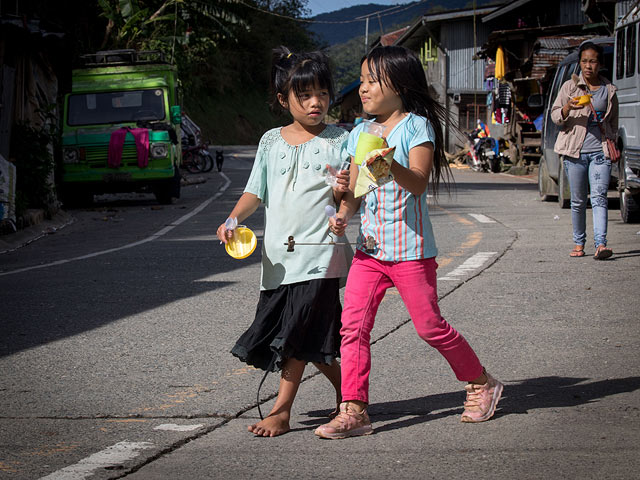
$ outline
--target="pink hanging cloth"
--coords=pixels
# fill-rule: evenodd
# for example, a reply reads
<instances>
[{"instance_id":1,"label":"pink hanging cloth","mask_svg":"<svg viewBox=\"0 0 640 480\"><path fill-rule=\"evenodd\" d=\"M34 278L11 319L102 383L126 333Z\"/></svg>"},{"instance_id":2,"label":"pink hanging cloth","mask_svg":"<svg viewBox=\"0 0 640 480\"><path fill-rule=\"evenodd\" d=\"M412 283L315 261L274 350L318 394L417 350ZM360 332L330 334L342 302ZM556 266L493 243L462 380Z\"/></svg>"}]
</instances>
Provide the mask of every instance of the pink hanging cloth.
<instances>
[{"instance_id":1,"label":"pink hanging cloth","mask_svg":"<svg viewBox=\"0 0 640 480\"><path fill-rule=\"evenodd\" d=\"M123 127L111 133L108 151L108 159L107 163L110 168L119 168L121 164L122 152L127 133L132 133L136 146L138 167L143 168L148 165L149 153L149 130L145 128L137 128Z\"/></svg>"}]
</instances>

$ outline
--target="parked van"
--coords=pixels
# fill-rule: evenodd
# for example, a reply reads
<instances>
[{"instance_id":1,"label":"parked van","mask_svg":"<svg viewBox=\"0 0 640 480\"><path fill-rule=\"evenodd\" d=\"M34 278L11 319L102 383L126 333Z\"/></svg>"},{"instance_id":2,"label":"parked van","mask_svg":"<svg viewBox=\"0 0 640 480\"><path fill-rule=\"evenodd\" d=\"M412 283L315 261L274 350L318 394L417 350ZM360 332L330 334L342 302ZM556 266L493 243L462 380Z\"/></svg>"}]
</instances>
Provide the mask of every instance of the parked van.
<instances>
[{"instance_id":1,"label":"parked van","mask_svg":"<svg viewBox=\"0 0 640 480\"><path fill-rule=\"evenodd\" d=\"M624 222L636 222L640 220L640 74L639 69L640 57L640 7L638 4L619 20L615 28L615 76L614 83L618 89L617 95L619 100L619 117L618 146L621 152L621 158L617 165L612 170L618 178L618 190L620 194L620 208L621 216Z\"/></svg>"},{"instance_id":2,"label":"parked van","mask_svg":"<svg viewBox=\"0 0 640 480\"><path fill-rule=\"evenodd\" d=\"M153 51L118 50L82 56L85 66L72 72L72 92L65 97L62 133L63 158L60 191L63 203L84 203L90 201L94 194L113 192L152 191L160 203L167 204L180 196L180 181L179 166L181 162L179 87L175 67L166 62L161 52Z\"/></svg>"},{"instance_id":3,"label":"parked van","mask_svg":"<svg viewBox=\"0 0 640 480\"><path fill-rule=\"evenodd\" d=\"M579 74L580 70L577 48L576 51L571 53L558 65L555 75L545 99L545 106L542 133L542 140L541 145L542 155L539 162L538 179L538 189L540 196L543 200L550 200L556 197L561 208L568 208L570 204L570 194L569 185L560 156L554 152L554 146L560 127L551 121L551 108L562 85L571 78L572 73ZM598 37L587 40L602 46L604 53L604 65L599 74L611 80L613 68L614 39L610 37Z\"/></svg>"}]
</instances>

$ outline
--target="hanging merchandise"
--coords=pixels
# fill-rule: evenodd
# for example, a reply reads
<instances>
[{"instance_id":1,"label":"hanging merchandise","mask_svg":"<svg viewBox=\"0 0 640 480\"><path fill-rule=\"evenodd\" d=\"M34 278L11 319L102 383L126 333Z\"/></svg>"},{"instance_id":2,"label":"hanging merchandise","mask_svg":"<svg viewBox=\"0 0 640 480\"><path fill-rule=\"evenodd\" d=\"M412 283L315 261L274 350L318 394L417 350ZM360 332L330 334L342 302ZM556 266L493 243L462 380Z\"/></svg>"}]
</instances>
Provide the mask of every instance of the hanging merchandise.
<instances>
[{"instance_id":1,"label":"hanging merchandise","mask_svg":"<svg viewBox=\"0 0 640 480\"><path fill-rule=\"evenodd\" d=\"M500 83L498 87L498 106L504 108L510 106L511 102L511 91L507 83Z\"/></svg>"},{"instance_id":2,"label":"hanging merchandise","mask_svg":"<svg viewBox=\"0 0 640 480\"><path fill-rule=\"evenodd\" d=\"M496 121L501 124L505 124L509 123L510 119L509 115L511 104L512 93L508 84L503 82L498 85L497 91L497 95L495 103L495 113Z\"/></svg>"},{"instance_id":3,"label":"hanging merchandise","mask_svg":"<svg viewBox=\"0 0 640 480\"><path fill-rule=\"evenodd\" d=\"M494 89L495 83L495 77L491 76L489 77L487 77L484 82L484 88L486 91L490 91Z\"/></svg>"},{"instance_id":4,"label":"hanging merchandise","mask_svg":"<svg viewBox=\"0 0 640 480\"><path fill-rule=\"evenodd\" d=\"M506 61L503 48L500 45L497 49L496 54L495 77L498 81L502 80L504 78L506 71Z\"/></svg>"}]
</instances>

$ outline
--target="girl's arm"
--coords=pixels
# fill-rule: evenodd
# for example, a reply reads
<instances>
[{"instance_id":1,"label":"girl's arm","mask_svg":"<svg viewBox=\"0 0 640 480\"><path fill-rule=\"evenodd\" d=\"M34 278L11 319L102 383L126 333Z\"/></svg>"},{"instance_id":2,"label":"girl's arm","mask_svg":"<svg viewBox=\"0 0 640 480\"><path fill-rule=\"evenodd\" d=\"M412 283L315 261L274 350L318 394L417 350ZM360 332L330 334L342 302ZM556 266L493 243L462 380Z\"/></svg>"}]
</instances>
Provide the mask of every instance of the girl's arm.
<instances>
[{"instance_id":1,"label":"girl's arm","mask_svg":"<svg viewBox=\"0 0 640 480\"><path fill-rule=\"evenodd\" d=\"M426 142L412 148L409 152L409 168L404 167L394 160L391 165L391 171L394 176L394 180L401 186L410 192L415 195L421 195L427 188L430 174L433 164L434 146L432 142Z\"/></svg>"},{"instance_id":2,"label":"girl's arm","mask_svg":"<svg viewBox=\"0 0 640 480\"><path fill-rule=\"evenodd\" d=\"M340 207L335 218L330 218L329 221L331 231L339 236L343 236L347 227L349 219L358 211L361 202L361 198L354 198L354 195L352 191L346 191L344 194L340 203Z\"/></svg>"},{"instance_id":3,"label":"girl's arm","mask_svg":"<svg viewBox=\"0 0 640 480\"><path fill-rule=\"evenodd\" d=\"M348 220L358 211L361 202L361 198L356 199L354 196L355 185L358 173L358 167L351 157L349 179L350 183L349 188L342 195L339 205L340 205L335 219L331 218L329 222L331 231L340 236L344 235L345 230L348 224Z\"/></svg>"},{"instance_id":4,"label":"girl's arm","mask_svg":"<svg viewBox=\"0 0 640 480\"><path fill-rule=\"evenodd\" d=\"M260 199L254 194L245 192L240 198L233 209L229 216L229 217L236 217L239 224L256 211L260 204ZM228 231L223 223L217 228L217 236L219 240L226 244L232 235L232 231Z\"/></svg>"}]
</instances>

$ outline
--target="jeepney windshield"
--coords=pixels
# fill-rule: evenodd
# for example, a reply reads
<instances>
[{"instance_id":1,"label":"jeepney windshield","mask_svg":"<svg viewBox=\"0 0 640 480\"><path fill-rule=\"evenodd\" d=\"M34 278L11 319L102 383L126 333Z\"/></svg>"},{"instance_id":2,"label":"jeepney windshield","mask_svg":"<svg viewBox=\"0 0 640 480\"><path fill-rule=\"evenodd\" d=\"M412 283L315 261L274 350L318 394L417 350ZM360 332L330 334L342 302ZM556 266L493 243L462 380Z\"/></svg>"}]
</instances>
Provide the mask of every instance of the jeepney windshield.
<instances>
[{"instance_id":1,"label":"jeepney windshield","mask_svg":"<svg viewBox=\"0 0 640 480\"><path fill-rule=\"evenodd\" d=\"M146 90L115 91L111 92L70 94L68 108L68 124L72 126L105 124L124 123L140 121L157 121L165 119L165 112L164 95L162 89L150 89Z\"/></svg>"}]
</instances>

